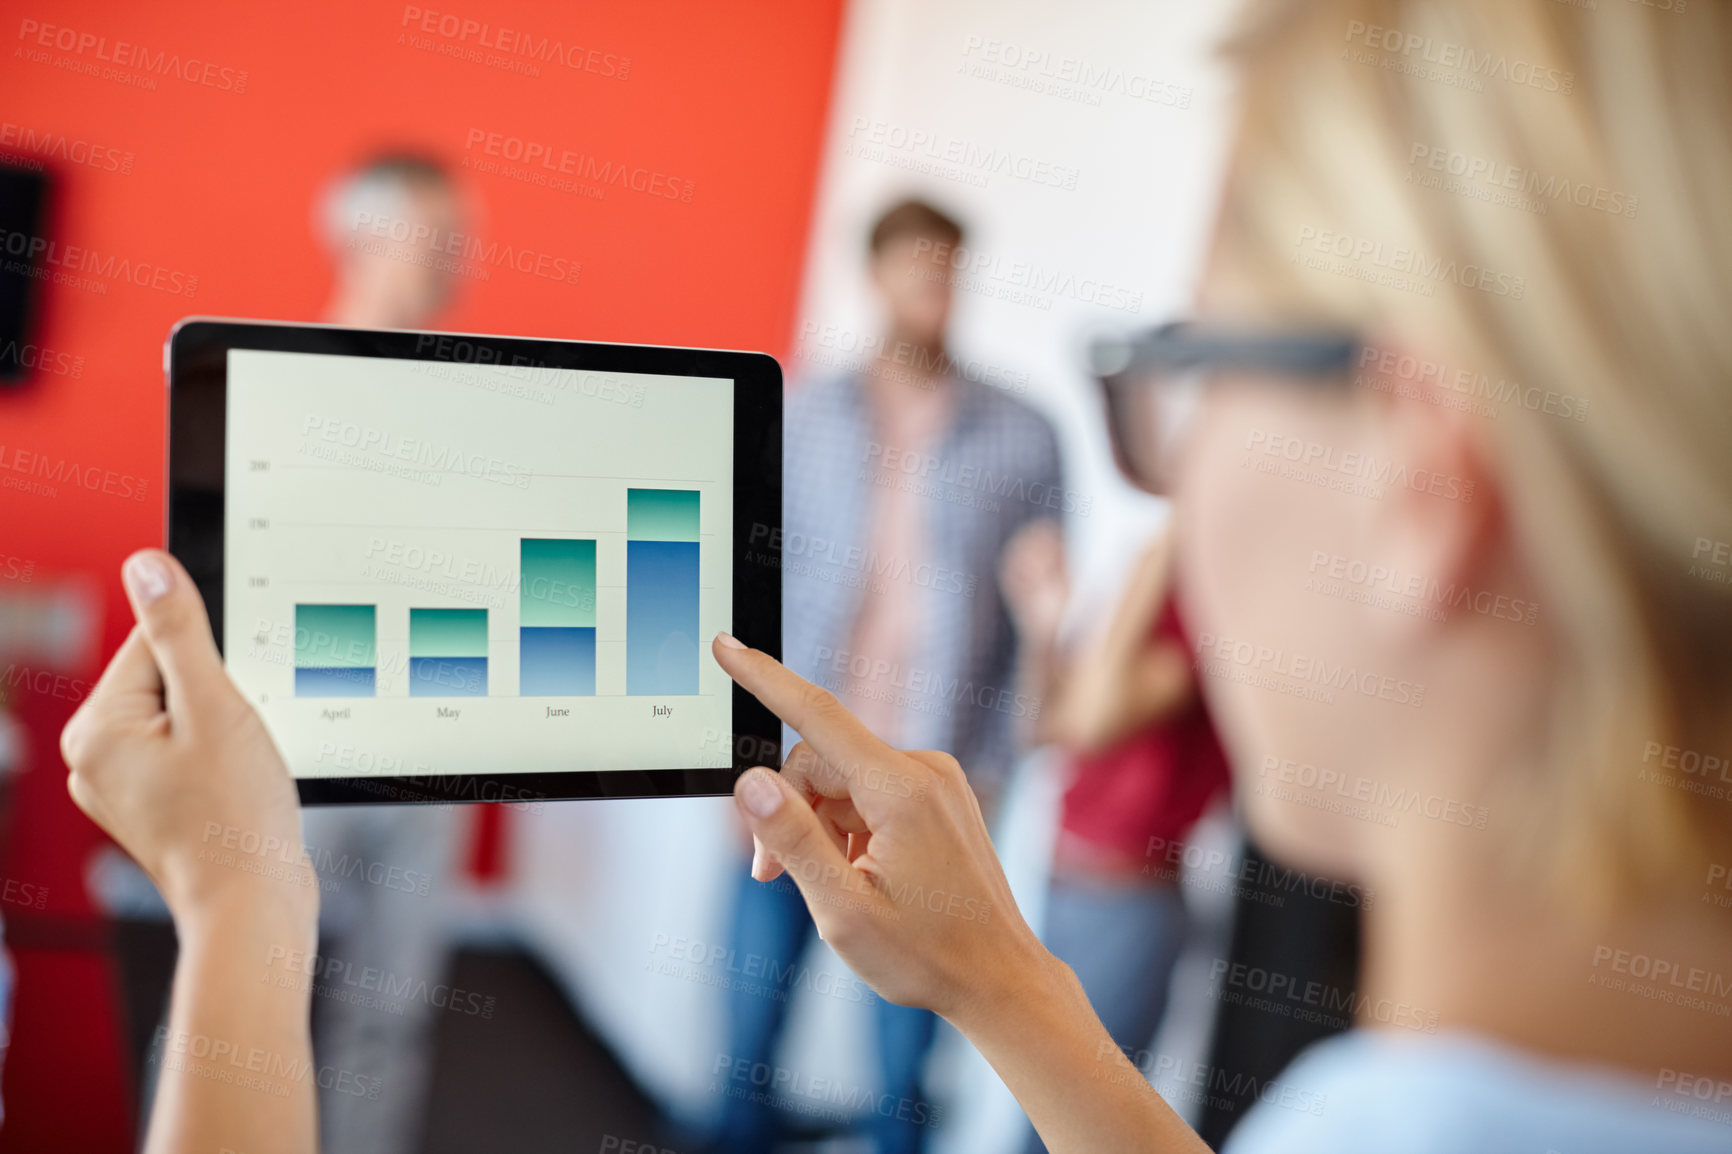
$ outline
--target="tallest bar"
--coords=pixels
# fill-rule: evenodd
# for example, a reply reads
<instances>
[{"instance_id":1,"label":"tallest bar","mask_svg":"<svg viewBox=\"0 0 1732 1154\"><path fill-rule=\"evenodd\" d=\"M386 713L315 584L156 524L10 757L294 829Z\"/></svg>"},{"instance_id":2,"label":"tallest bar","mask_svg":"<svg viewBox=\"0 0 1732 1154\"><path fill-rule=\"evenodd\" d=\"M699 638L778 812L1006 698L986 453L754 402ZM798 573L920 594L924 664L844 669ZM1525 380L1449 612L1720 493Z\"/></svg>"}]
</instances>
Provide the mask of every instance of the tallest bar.
<instances>
[{"instance_id":1,"label":"tallest bar","mask_svg":"<svg viewBox=\"0 0 1732 1154\"><path fill-rule=\"evenodd\" d=\"M699 491L693 490L654 489L627 489L627 694L632 695L694 695L698 689L699 536Z\"/></svg>"}]
</instances>

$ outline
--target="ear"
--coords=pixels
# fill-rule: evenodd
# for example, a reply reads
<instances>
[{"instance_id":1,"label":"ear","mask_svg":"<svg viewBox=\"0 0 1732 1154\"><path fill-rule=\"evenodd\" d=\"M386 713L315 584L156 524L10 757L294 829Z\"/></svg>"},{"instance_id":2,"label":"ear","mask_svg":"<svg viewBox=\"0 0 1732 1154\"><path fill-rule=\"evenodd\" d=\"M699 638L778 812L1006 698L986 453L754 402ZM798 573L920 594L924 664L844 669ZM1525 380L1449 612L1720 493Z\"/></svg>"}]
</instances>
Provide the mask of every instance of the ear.
<instances>
[{"instance_id":1,"label":"ear","mask_svg":"<svg viewBox=\"0 0 1732 1154\"><path fill-rule=\"evenodd\" d=\"M1365 346L1353 379L1374 430L1368 442L1380 445L1388 460L1375 463L1379 474L1387 466L1384 494L1370 525L1376 549L1367 541L1368 556L1391 569L1385 590L1407 602L1433 605L1454 617L1440 597L1466 589L1515 594L1495 586L1508 582L1502 478L1494 466L1491 440L1496 413L1450 388L1446 359L1407 339L1393 338ZM1441 626L1435 614L1392 613L1373 616L1424 630Z\"/></svg>"},{"instance_id":2,"label":"ear","mask_svg":"<svg viewBox=\"0 0 1732 1154\"><path fill-rule=\"evenodd\" d=\"M890 263L886 258L888 249L870 254L866 263L867 279L875 291L881 296L886 295L892 273L888 267Z\"/></svg>"}]
</instances>

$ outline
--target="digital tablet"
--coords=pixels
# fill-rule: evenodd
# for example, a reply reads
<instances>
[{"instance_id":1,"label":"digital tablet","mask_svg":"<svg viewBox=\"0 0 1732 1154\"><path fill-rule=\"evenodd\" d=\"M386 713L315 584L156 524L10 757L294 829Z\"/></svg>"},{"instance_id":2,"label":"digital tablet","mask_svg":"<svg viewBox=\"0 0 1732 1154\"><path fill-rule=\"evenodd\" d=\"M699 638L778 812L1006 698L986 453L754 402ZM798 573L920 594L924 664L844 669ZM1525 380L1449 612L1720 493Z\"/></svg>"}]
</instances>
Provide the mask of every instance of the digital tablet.
<instances>
[{"instance_id":1,"label":"digital tablet","mask_svg":"<svg viewBox=\"0 0 1732 1154\"><path fill-rule=\"evenodd\" d=\"M751 764L775 765L780 723L715 664L709 641L723 629L769 653L780 654L781 372L774 358L758 353L191 318L175 326L164 348L169 402L167 542L202 590L228 672L269 728L307 803L425 803L724 794Z\"/></svg>"}]
</instances>

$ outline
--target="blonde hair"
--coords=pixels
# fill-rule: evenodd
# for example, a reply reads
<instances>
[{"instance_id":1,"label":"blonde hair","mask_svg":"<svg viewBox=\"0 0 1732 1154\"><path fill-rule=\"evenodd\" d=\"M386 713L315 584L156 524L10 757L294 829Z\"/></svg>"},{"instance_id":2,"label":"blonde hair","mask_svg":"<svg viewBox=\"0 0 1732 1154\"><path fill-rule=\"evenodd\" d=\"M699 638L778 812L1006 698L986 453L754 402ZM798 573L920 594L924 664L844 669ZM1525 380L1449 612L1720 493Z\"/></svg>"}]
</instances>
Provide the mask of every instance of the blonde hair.
<instances>
[{"instance_id":1,"label":"blonde hair","mask_svg":"<svg viewBox=\"0 0 1732 1154\"><path fill-rule=\"evenodd\" d=\"M1732 751L1732 586L1692 569L1707 543L1732 543L1732 5L1694 0L1678 11L1621 0L1255 0L1228 50L1242 74L1243 120L1222 214L1218 259L1284 314L1397 332L1423 326L1471 371L1542 397L1547 390L1585 401L1585 411L1550 412L1502 402L1488 422L1513 537L1561 650L1548 751L1507 795L1526 820L1508 844L1511 866L1591 904L1686 896L1682 883L1732 848L1732 788L1661 767L1654 746L1721 758ZM1674 773L1671 786L1644 778L1646 770Z\"/></svg>"}]
</instances>

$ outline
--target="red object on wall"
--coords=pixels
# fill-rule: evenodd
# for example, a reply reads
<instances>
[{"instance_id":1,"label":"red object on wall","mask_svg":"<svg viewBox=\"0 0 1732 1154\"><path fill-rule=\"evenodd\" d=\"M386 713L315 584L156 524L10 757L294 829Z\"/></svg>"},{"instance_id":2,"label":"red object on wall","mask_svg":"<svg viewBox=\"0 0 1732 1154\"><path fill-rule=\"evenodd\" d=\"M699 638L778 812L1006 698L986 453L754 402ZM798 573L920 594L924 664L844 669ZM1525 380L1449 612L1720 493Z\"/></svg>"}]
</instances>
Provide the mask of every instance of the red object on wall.
<instances>
[{"instance_id":1,"label":"red object on wall","mask_svg":"<svg viewBox=\"0 0 1732 1154\"><path fill-rule=\"evenodd\" d=\"M37 575L92 573L105 591L104 654L116 648L132 620L115 575L128 551L162 542L163 396L161 345L172 323L189 314L316 320L331 291L331 272L313 230L313 206L328 180L376 150L410 148L443 158L482 211L481 238L582 264L574 284L499 265L464 281L441 326L455 330L784 351L791 338L841 22L841 0L758 0L730 5L688 0L609 5L493 0L454 13L427 5L321 0L289 5L63 1L7 6L0 23L0 159L40 158L56 183L48 234L60 246L35 343L62 356L21 390L0 393L0 553L29 560ZM57 956L27 945L21 952L19 1031L7 1061L1 1150L128 1150L131 1092L90 1071L125 1065L103 1050L118 1046L114 984L100 953ZM66 799L52 730L32 734L37 779L21 790L5 867L11 877L53 873L50 913L96 926L79 878L63 876L102 837ZM572 191L542 160L573 153ZM39 728L59 725L67 708L28 708Z\"/></svg>"}]
</instances>

